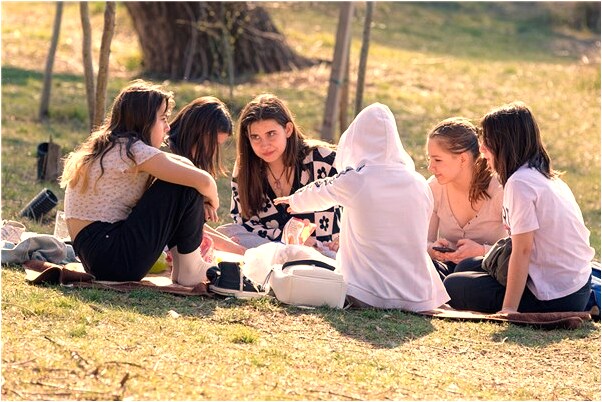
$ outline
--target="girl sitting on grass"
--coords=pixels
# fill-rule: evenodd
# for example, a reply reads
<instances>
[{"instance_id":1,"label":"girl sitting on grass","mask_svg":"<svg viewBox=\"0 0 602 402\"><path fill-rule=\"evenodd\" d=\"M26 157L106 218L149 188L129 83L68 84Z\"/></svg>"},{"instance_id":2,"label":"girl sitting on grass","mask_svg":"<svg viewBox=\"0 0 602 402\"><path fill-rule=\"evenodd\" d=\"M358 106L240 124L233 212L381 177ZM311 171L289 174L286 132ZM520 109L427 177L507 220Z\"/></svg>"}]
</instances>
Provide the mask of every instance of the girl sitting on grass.
<instances>
[{"instance_id":1,"label":"girl sitting on grass","mask_svg":"<svg viewBox=\"0 0 602 402\"><path fill-rule=\"evenodd\" d=\"M360 112L340 139L335 164L339 174L334 177L318 180L296 191L293 195L277 198L275 204L289 204L292 211L300 212L326 209L336 205L343 206L341 222L340 245L336 258L336 265L348 284L347 296L352 306L361 307L392 308L418 312L439 308L450 299L427 251L427 236L429 222L433 208L432 194L424 177L415 171L414 162L401 143L393 114L387 106L378 103L369 106Z\"/></svg>"},{"instance_id":2,"label":"girl sitting on grass","mask_svg":"<svg viewBox=\"0 0 602 402\"><path fill-rule=\"evenodd\" d=\"M295 123L293 116L285 102L271 94L261 94L246 105L241 112L239 119L237 151L237 160L233 169L231 214L235 222L216 229L229 237L236 237L244 247L255 247L271 241L280 241L285 224L294 216L300 219L307 219L316 225L316 229L305 245L314 246L318 240L335 252L338 245L332 241L338 237L340 213L336 205L319 212L309 211L303 214L290 214L284 206L278 206L273 203L274 198L288 195L316 179L334 176L337 172L333 165L336 153L333 146L321 141L307 139Z\"/></svg>"},{"instance_id":3,"label":"girl sitting on grass","mask_svg":"<svg viewBox=\"0 0 602 402\"><path fill-rule=\"evenodd\" d=\"M171 151L192 161L195 166L208 172L216 179L218 173L225 176L226 172L221 162L219 146L232 136L232 121L230 113L225 104L217 98L210 96L206 96L195 99L180 110L170 124L171 128L168 137L168 144ZM216 249L243 255L246 248L237 243L230 238L218 232L208 225L204 225L204 234L211 238Z\"/></svg>"},{"instance_id":4,"label":"girl sitting on grass","mask_svg":"<svg viewBox=\"0 0 602 402\"><path fill-rule=\"evenodd\" d=\"M551 162L542 142L538 125L529 108L523 102L515 102L494 109L482 118L481 150L488 163L497 174L504 188L503 199L503 220L511 236L512 248L509 261L506 287L469 260L462 261L457 267L455 272L445 279L444 284L451 298L450 305L456 309L494 313L583 311L590 296L591 262L595 252L589 245L589 232L584 223L581 211L571 190L551 167Z\"/></svg>"},{"instance_id":5,"label":"girl sitting on grass","mask_svg":"<svg viewBox=\"0 0 602 402\"><path fill-rule=\"evenodd\" d=\"M167 244L173 256L173 281L186 286L194 286L206 280L206 271L209 265L203 261L199 249L205 220L216 220L219 201L215 179L207 172L197 168L187 159L158 150L169 130L168 118L174 104L172 93L148 82L135 81L121 91L114 101L111 112L101 127L95 131L73 152L67 157L60 185L66 189L64 202L66 221L74 249L85 269L99 280L122 281L138 281L146 275Z\"/></svg>"},{"instance_id":6,"label":"girl sitting on grass","mask_svg":"<svg viewBox=\"0 0 602 402\"><path fill-rule=\"evenodd\" d=\"M429 228L428 241L428 251L442 279L454 271L457 263L464 259L484 255L498 239L507 236L502 220L502 203L503 189L479 151L478 130L469 120L457 116L439 122L430 132L427 138L427 146L429 162L428 169L434 174L427 181L433 193L434 199L434 209ZM454 250L442 252L435 249L444 246Z\"/></svg>"}]
</instances>

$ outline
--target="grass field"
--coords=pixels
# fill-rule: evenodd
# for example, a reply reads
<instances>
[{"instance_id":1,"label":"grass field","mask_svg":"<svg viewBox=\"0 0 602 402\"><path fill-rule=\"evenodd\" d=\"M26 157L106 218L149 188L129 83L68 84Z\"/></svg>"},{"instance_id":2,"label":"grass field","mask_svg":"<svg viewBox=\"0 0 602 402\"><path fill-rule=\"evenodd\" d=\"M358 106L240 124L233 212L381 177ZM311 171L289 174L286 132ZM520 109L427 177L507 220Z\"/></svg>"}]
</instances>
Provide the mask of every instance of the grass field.
<instances>
[{"instance_id":1,"label":"grass field","mask_svg":"<svg viewBox=\"0 0 602 402\"><path fill-rule=\"evenodd\" d=\"M2 267L2 400L194 400L198 399L245 400L370 400L375 399L600 400L600 323L590 321L577 331L543 331L509 325L444 321L396 311L356 311L308 310L286 307L266 298L252 302L178 297L143 291L128 293L26 285L22 267ZM476 120L493 106L519 99L532 106L556 169L562 170L580 205L599 260L600 247L600 35L552 24L555 3L376 3L364 104L377 101L387 104L395 114L404 145L412 155L420 172L427 176L424 145L427 129L443 118L458 114ZM54 14L54 3L2 2L2 120L1 181L2 219L19 219L18 211L45 186L63 199L64 192L54 183L36 183L36 145L52 136L66 154L87 135L87 115L81 64L81 31L77 3L66 3L52 89L51 119L43 123L37 120L44 65ZM270 91L287 100L307 134L316 137L321 125L330 70L325 63L305 70L259 77L235 87L233 99L227 86L208 82L165 82L174 91L178 108L198 96L210 94L224 99L236 114L253 95ZM332 59L338 6L334 3L263 3L294 49L308 57ZM112 48L109 99L130 80L139 76L140 51L123 5L118 5L118 20ZM353 100L364 10L363 3L357 3L351 52L351 96ZM103 3L91 3L95 50L99 48ZM222 221L228 221L229 177L219 178ZM53 214L40 222L24 221L30 231L52 233ZM226 165L231 166L234 156L234 143L225 146Z\"/></svg>"}]
</instances>

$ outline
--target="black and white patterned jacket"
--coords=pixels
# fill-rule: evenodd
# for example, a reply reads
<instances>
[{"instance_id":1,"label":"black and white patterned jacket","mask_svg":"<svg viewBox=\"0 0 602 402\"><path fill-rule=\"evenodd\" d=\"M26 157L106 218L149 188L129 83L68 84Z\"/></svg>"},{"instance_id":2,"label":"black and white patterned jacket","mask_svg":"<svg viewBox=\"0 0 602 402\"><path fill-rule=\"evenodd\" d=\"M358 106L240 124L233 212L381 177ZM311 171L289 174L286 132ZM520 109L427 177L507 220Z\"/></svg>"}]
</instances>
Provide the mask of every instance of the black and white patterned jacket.
<instances>
[{"instance_id":1,"label":"black and white patterned jacket","mask_svg":"<svg viewBox=\"0 0 602 402\"><path fill-rule=\"evenodd\" d=\"M315 231L312 235L317 241L331 241L334 235L338 235L340 222L340 211L337 206L324 211L298 214L291 214L287 212L288 205L281 205L275 206L272 201L276 196L265 177L264 180L264 203L258 213L247 220L242 217L238 192L237 177L232 177L232 188L231 215L235 223L243 226L250 232L255 233L261 237L267 238L273 241L280 241L284 225L293 217L308 219L317 226ZM296 166L291 193L318 179L334 176L338 173L333 165L336 154L334 150L324 147L317 147L308 154L300 165Z\"/></svg>"}]
</instances>

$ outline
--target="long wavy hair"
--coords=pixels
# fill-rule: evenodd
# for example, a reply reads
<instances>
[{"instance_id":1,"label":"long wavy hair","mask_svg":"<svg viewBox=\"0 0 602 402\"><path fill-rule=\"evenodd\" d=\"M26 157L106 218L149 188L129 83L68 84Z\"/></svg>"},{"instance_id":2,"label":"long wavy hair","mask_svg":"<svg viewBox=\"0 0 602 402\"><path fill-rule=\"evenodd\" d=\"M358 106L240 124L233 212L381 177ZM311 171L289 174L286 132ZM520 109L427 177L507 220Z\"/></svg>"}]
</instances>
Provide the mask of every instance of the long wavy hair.
<instances>
[{"instance_id":1,"label":"long wavy hair","mask_svg":"<svg viewBox=\"0 0 602 402\"><path fill-rule=\"evenodd\" d=\"M524 102L516 101L493 109L484 116L481 121L481 139L484 145L490 150L494 157L494 169L499 177L501 184L505 185L511 175L523 165L527 163L529 168L534 168L547 178L554 178L559 176L559 172L552 169L550 159L542 141L538 125L528 106Z\"/></svg>"},{"instance_id":2,"label":"long wavy hair","mask_svg":"<svg viewBox=\"0 0 602 402\"><path fill-rule=\"evenodd\" d=\"M100 127L89 136L83 143L67 156L63 173L60 182L61 187L74 186L82 179L81 192L85 191L88 186L88 173L91 166L96 160L100 161L101 177L104 173L103 158L119 142L125 142L126 156L135 163L135 159L131 149L132 144L138 140L152 146L151 139L151 130L156 120L158 110L163 105L166 109L167 115L173 108L175 103L172 93L165 90L160 86L141 80L135 80L122 90L115 99L112 105L111 110Z\"/></svg>"},{"instance_id":3,"label":"long wavy hair","mask_svg":"<svg viewBox=\"0 0 602 402\"><path fill-rule=\"evenodd\" d=\"M236 165L237 169L235 173L238 185L242 216L247 219L256 214L264 202L266 189L264 186L266 175L267 164L254 153L249 138L249 129L251 124L263 120L274 120L284 128L287 123L291 123L293 128L292 133L288 138L283 156L283 160L287 175L299 165L309 153L318 146L334 147L323 141L307 139L294 120L294 116L284 101L272 94L261 94L245 105L241 112L238 122L237 133L237 156Z\"/></svg>"},{"instance_id":4,"label":"long wavy hair","mask_svg":"<svg viewBox=\"0 0 602 402\"><path fill-rule=\"evenodd\" d=\"M441 147L453 154L460 154L464 152L468 152L472 155L474 162L472 175L469 192L469 200L472 206L482 199L487 199L492 198L487 191L492 177L492 172L489 168L486 161L481 154L479 150L478 131L477 127L466 118L458 117L452 117L439 122L430 132L428 136L428 140L436 140Z\"/></svg>"},{"instance_id":5,"label":"long wavy hair","mask_svg":"<svg viewBox=\"0 0 602 402\"><path fill-rule=\"evenodd\" d=\"M221 161L218 140L218 133L226 133L231 136L233 124L229 110L221 100L212 96L206 96L195 99L180 110L170 124L170 132L168 138L168 145L175 154L181 155L191 160L195 166L207 171L215 177L219 174L227 175Z\"/></svg>"}]
</instances>

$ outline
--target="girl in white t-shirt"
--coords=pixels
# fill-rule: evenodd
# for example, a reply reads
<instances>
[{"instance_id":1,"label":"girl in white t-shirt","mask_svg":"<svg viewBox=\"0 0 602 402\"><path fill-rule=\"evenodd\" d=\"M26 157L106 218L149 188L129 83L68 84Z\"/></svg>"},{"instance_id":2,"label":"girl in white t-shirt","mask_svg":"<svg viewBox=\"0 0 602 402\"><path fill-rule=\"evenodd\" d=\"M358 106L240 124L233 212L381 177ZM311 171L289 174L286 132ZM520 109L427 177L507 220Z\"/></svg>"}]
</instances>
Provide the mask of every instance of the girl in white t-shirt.
<instances>
[{"instance_id":1,"label":"girl in white t-shirt","mask_svg":"<svg viewBox=\"0 0 602 402\"><path fill-rule=\"evenodd\" d=\"M503 207L503 218L512 239L512 251L509 262L507 283L505 288L483 270L462 271L461 263L455 273L447 277L444 283L451 298L450 305L455 308L488 312L510 313L518 312L584 311L590 294L591 261L595 253L589 244L589 231L586 227L579 207L570 189L551 167L550 159L542 143L538 126L528 107L523 102L515 102L492 110L482 118L481 151L498 176L504 188Z\"/></svg>"},{"instance_id":2,"label":"girl in white t-shirt","mask_svg":"<svg viewBox=\"0 0 602 402\"><path fill-rule=\"evenodd\" d=\"M64 199L66 220L73 246L85 269L99 280L124 281L136 281L144 278L167 244L173 255L172 280L184 286L194 286L205 281L208 264L203 261L199 248L205 220L216 220L219 200L215 181L209 173L196 167L186 158L159 150L170 127L167 120L174 103L172 93L139 79L123 89L114 101L111 112L102 126L95 131L73 152L67 157L60 185L66 189Z\"/></svg>"}]
</instances>

